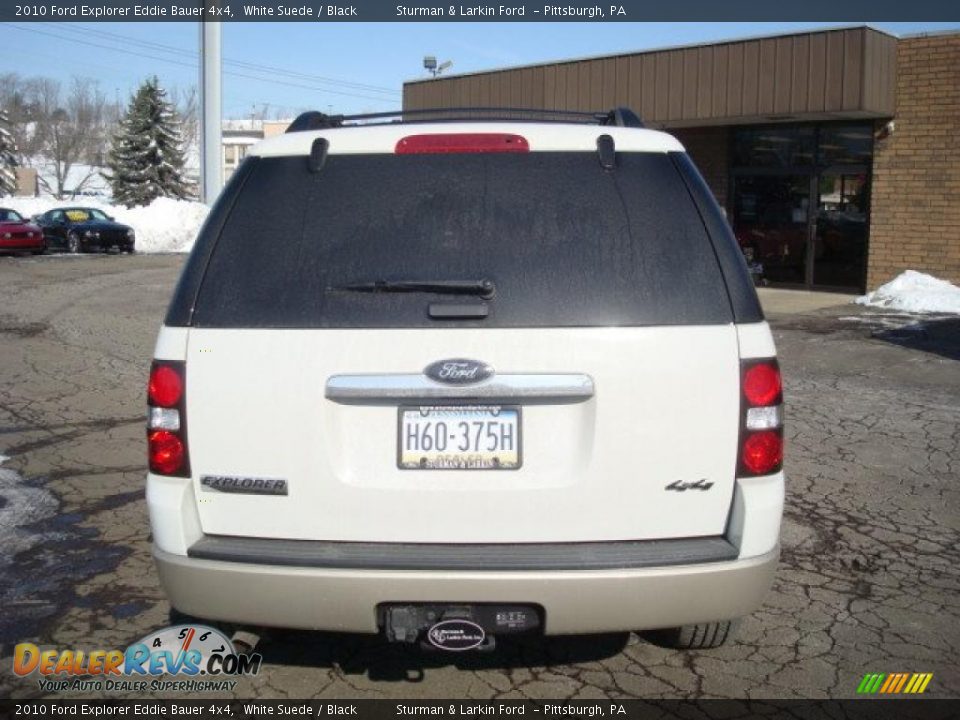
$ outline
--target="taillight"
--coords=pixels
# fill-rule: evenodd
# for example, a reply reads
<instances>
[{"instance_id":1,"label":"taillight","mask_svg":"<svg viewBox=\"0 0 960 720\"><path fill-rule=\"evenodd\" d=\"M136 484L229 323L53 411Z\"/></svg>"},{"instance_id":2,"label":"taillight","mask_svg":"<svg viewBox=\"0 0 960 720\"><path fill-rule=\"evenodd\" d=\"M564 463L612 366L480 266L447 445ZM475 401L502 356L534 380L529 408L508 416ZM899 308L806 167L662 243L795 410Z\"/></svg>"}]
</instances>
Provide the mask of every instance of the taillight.
<instances>
[{"instance_id":1,"label":"taillight","mask_svg":"<svg viewBox=\"0 0 960 720\"><path fill-rule=\"evenodd\" d=\"M185 418L185 362L159 360L152 363L148 385L148 416L147 429L149 469L152 473L171 476L190 477Z\"/></svg>"},{"instance_id":2,"label":"taillight","mask_svg":"<svg viewBox=\"0 0 960 720\"><path fill-rule=\"evenodd\" d=\"M169 475L175 474L182 468L185 457L185 448L181 439L173 432L162 430L158 430L148 433L149 457L150 467L153 472Z\"/></svg>"},{"instance_id":3,"label":"taillight","mask_svg":"<svg viewBox=\"0 0 960 720\"><path fill-rule=\"evenodd\" d=\"M426 134L412 135L401 138L395 146L395 154L434 154L457 153L529 153L529 144L525 137L519 135L506 133L454 133L452 134Z\"/></svg>"},{"instance_id":4,"label":"taillight","mask_svg":"<svg viewBox=\"0 0 960 720\"><path fill-rule=\"evenodd\" d=\"M741 362L741 425L738 476L768 475L782 469L783 455L783 427L782 382L778 363L774 357L756 360L746 360Z\"/></svg>"},{"instance_id":5,"label":"taillight","mask_svg":"<svg viewBox=\"0 0 960 720\"><path fill-rule=\"evenodd\" d=\"M148 388L148 401L153 405L168 408L173 407L179 403L183 390L183 384L180 372L169 365L155 363L151 371Z\"/></svg>"},{"instance_id":6,"label":"taillight","mask_svg":"<svg viewBox=\"0 0 960 720\"><path fill-rule=\"evenodd\" d=\"M743 443L741 458L743 467L753 475L762 475L771 473L782 467L783 449L782 435L780 431L767 430L753 433L748 433Z\"/></svg>"},{"instance_id":7,"label":"taillight","mask_svg":"<svg viewBox=\"0 0 960 720\"><path fill-rule=\"evenodd\" d=\"M781 398L782 391L780 374L776 361L767 361L750 365L743 374L743 393L745 398L750 406L768 406L778 402Z\"/></svg>"}]
</instances>

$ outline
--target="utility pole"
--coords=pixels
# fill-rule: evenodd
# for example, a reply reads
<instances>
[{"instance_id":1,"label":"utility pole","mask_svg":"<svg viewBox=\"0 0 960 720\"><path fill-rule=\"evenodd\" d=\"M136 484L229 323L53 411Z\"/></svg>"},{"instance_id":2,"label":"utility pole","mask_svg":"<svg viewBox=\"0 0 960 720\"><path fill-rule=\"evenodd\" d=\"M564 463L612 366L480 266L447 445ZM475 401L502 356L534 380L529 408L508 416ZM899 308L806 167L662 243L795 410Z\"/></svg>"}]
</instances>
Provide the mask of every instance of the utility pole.
<instances>
[{"instance_id":1,"label":"utility pole","mask_svg":"<svg viewBox=\"0 0 960 720\"><path fill-rule=\"evenodd\" d=\"M221 83L221 23L201 21L200 26L200 107L199 120L201 124L200 133L200 200L210 205L219 193L222 183L222 144L221 140L222 108ZM207 0L206 6L217 5L216 0Z\"/></svg>"}]
</instances>

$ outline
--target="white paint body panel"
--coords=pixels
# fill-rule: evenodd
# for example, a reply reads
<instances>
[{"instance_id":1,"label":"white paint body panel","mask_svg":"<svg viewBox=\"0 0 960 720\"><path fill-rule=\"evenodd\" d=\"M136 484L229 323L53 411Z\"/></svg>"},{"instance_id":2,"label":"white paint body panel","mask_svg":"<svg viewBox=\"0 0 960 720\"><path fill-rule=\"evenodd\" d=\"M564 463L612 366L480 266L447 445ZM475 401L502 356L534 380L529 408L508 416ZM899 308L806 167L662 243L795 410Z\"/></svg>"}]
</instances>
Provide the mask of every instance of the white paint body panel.
<instances>
[{"instance_id":1,"label":"white paint body panel","mask_svg":"<svg viewBox=\"0 0 960 720\"><path fill-rule=\"evenodd\" d=\"M167 552L186 556L188 548L202 537L197 502L192 479L188 478L157 476L152 473L148 475L146 497L154 543Z\"/></svg>"},{"instance_id":2,"label":"white paint body panel","mask_svg":"<svg viewBox=\"0 0 960 720\"><path fill-rule=\"evenodd\" d=\"M785 475L781 472L774 475L755 478L742 478L737 480L727 533L728 540L739 547L739 559L759 557L778 548L784 503ZM155 545L164 552L186 557L188 548L203 536L198 513L198 503L192 478L170 478L149 474L147 480L147 500Z\"/></svg>"},{"instance_id":3,"label":"white paint body panel","mask_svg":"<svg viewBox=\"0 0 960 720\"><path fill-rule=\"evenodd\" d=\"M197 511L203 533L278 538L347 541L465 543L476 542L565 542L715 536L725 532L733 498L740 402L737 330L732 325L695 327L512 329L305 330L191 330L187 347L187 427ZM342 405L324 398L325 381L334 374L418 373L435 360L462 356L484 361L502 373L585 373L594 379L595 395L585 402L522 407L523 467L512 471L426 471L397 469L397 406ZM288 479L289 497L201 492L198 479L204 474ZM715 483L709 491L666 491L666 484L703 478Z\"/></svg>"},{"instance_id":4,"label":"white paint body panel","mask_svg":"<svg viewBox=\"0 0 960 720\"><path fill-rule=\"evenodd\" d=\"M741 559L761 556L774 550L779 544L780 531L785 499L785 474L781 471L773 475L738 479L727 532L727 538L731 543L739 548L739 555Z\"/></svg>"},{"instance_id":5,"label":"white paint body panel","mask_svg":"<svg viewBox=\"0 0 960 720\"><path fill-rule=\"evenodd\" d=\"M189 334L188 328L172 327L164 327L158 336L154 352L154 358L158 360L163 360L182 361L186 359L187 345Z\"/></svg>"},{"instance_id":6,"label":"white paint body panel","mask_svg":"<svg viewBox=\"0 0 960 720\"><path fill-rule=\"evenodd\" d=\"M737 325L737 332L740 355L742 359L767 358L776 356L776 350L773 338L768 323L764 322Z\"/></svg>"}]
</instances>

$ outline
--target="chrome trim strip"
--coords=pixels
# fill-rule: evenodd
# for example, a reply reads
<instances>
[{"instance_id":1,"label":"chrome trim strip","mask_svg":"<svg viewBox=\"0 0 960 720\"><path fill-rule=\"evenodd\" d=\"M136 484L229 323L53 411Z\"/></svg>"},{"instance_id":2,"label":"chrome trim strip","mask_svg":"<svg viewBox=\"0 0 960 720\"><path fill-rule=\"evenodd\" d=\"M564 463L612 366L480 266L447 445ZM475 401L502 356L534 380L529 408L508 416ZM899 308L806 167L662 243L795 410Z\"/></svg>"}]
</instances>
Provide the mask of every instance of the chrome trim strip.
<instances>
[{"instance_id":1,"label":"chrome trim strip","mask_svg":"<svg viewBox=\"0 0 960 720\"><path fill-rule=\"evenodd\" d=\"M344 542L271 539L209 535L203 537L187 550L190 558L273 566L386 570L530 571L615 569L688 565L735 560L739 550L724 537L710 537L661 540L563 543L445 544Z\"/></svg>"},{"instance_id":2,"label":"chrome trim strip","mask_svg":"<svg viewBox=\"0 0 960 720\"><path fill-rule=\"evenodd\" d=\"M342 404L395 404L399 402L415 402L474 401L485 403L563 404L584 402L594 396L594 382L587 374L499 374L488 380L477 384L456 386L439 383L421 374L368 374L364 375L333 375L326 382L326 399Z\"/></svg>"}]
</instances>

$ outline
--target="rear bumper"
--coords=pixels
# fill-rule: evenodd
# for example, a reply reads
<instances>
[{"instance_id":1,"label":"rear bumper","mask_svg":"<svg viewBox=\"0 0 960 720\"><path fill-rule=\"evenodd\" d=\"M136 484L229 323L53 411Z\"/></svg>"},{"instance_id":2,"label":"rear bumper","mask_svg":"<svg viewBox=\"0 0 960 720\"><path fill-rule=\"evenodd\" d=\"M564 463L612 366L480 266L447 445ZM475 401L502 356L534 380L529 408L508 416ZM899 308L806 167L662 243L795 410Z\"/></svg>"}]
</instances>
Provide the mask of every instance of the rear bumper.
<instances>
[{"instance_id":1,"label":"rear bumper","mask_svg":"<svg viewBox=\"0 0 960 720\"><path fill-rule=\"evenodd\" d=\"M236 538L219 540L203 533L193 480L148 475L147 494L158 574L171 602L180 611L201 617L256 625L368 633L378 632L376 605L383 603L475 603L538 604L544 609L544 629L549 635L638 630L741 617L757 610L772 582L779 553L779 538L784 496L783 472L770 476L738 480L723 538L663 541L604 543L602 548L588 549L589 543L558 553L556 546L519 545L512 555L499 546L496 562L480 545L473 549L420 545L413 554L408 547L379 543L327 543ZM164 347L156 355L166 357L169 350Z\"/></svg>"},{"instance_id":2,"label":"rear bumper","mask_svg":"<svg viewBox=\"0 0 960 720\"><path fill-rule=\"evenodd\" d=\"M0 252L9 252L34 251L43 250L45 246L42 240L34 239L4 239L0 241Z\"/></svg>"},{"instance_id":3,"label":"rear bumper","mask_svg":"<svg viewBox=\"0 0 960 720\"><path fill-rule=\"evenodd\" d=\"M639 569L683 565L694 565L738 559L738 549L723 537L709 537L635 541L469 544L354 542L338 542L272 539L225 536L205 536L188 548L187 555L192 558L257 565L354 570L399 570L455 572L472 571L483 572L514 571L535 572Z\"/></svg>"},{"instance_id":4,"label":"rear bumper","mask_svg":"<svg viewBox=\"0 0 960 720\"><path fill-rule=\"evenodd\" d=\"M162 584L175 608L205 618L259 625L363 633L377 633L377 605L390 602L511 603L536 604L544 609L544 631L551 635L650 629L741 617L757 609L772 583L779 552L778 548L759 556L722 562L628 569L501 572L436 570L365 570L267 565L195 558L166 552L155 546L154 554Z\"/></svg>"},{"instance_id":5,"label":"rear bumper","mask_svg":"<svg viewBox=\"0 0 960 720\"><path fill-rule=\"evenodd\" d=\"M123 252L133 251L134 244L126 240L121 241L99 240L88 240L83 244L84 250L104 252L114 249Z\"/></svg>"}]
</instances>

